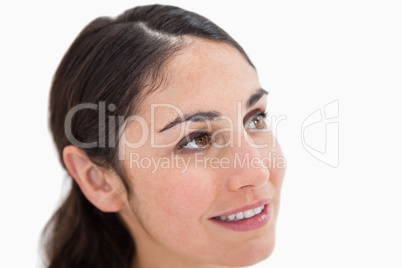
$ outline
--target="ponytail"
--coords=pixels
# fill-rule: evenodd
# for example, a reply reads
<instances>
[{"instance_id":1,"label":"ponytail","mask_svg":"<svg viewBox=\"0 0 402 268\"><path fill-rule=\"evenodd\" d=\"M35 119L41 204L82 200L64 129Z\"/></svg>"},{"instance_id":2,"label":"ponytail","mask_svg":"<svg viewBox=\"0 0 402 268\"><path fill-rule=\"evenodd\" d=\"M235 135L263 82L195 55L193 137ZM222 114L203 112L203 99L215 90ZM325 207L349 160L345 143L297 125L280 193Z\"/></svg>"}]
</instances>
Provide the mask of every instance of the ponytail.
<instances>
[{"instance_id":1,"label":"ponytail","mask_svg":"<svg viewBox=\"0 0 402 268\"><path fill-rule=\"evenodd\" d=\"M81 267L112 268L131 268L133 258L135 251L134 243L131 235L116 213L104 213L91 204L82 193L76 182L72 179L72 186L69 194L63 203L45 227L42 238L46 241L44 246L47 254L48 268L77 268Z\"/></svg>"}]
</instances>

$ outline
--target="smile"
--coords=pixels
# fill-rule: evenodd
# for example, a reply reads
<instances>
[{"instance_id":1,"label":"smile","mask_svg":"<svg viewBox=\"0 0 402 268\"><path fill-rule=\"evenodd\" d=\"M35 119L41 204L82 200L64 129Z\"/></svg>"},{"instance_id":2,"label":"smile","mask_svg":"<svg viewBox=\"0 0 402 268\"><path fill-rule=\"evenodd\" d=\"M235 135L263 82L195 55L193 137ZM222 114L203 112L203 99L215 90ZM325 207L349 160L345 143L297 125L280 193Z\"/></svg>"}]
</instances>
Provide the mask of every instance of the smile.
<instances>
[{"instance_id":1,"label":"smile","mask_svg":"<svg viewBox=\"0 0 402 268\"><path fill-rule=\"evenodd\" d=\"M211 222L212 222L226 229L234 231L240 231L242 232L255 230L260 228L266 225L270 222L273 213L271 203L272 199L266 199L260 201L253 205L249 205L235 210L229 211L220 215L210 218Z\"/></svg>"},{"instance_id":2,"label":"smile","mask_svg":"<svg viewBox=\"0 0 402 268\"><path fill-rule=\"evenodd\" d=\"M241 220L250 218L255 216L259 214L264 210L265 206L266 205L262 205L253 209L247 210L246 211L233 214L227 216L223 216L215 217L214 219L222 221L230 222L235 221L239 221Z\"/></svg>"}]
</instances>

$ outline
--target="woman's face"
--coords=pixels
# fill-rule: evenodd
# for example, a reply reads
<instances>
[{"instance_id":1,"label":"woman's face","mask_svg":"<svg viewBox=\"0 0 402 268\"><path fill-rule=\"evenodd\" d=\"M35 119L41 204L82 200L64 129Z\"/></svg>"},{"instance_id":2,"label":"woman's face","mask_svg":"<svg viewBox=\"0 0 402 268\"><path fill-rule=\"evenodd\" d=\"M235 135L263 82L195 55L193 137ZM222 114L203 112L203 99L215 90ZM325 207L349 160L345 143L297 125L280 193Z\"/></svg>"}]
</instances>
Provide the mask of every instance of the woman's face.
<instances>
[{"instance_id":1,"label":"woman's face","mask_svg":"<svg viewBox=\"0 0 402 268\"><path fill-rule=\"evenodd\" d=\"M255 70L235 48L225 44L196 39L169 62L164 69L165 75L163 83L159 89L146 97L136 118L126 126L124 143L120 152L124 159L124 167L130 179L134 192L120 213L135 238L138 260L141 264L162 261L174 263L179 261L188 265L209 264L236 266L251 265L268 257L273 250L275 239L275 223L277 219L281 187L284 175L284 159L280 148L264 119L267 97L260 84Z\"/></svg>"}]
</instances>

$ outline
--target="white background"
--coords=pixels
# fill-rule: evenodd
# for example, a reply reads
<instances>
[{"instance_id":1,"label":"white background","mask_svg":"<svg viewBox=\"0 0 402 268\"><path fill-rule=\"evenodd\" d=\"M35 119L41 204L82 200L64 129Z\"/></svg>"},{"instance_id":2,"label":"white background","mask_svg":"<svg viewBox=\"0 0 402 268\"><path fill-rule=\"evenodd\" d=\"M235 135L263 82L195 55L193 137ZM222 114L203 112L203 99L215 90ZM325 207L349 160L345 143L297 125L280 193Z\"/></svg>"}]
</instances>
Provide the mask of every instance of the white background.
<instances>
[{"instance_id":1,"label":"white background","mask_svg":"<svg viewBox=\"0 0 402 268\"><path fill-rule=\"evenodd\" d=\"M402 10L400 1L342 1L214 1L160 1L159 3L177 5L204 15L230 33L245 49L256 66L263 86L269 91L269 110L271 114L288 116L278 126L278 136L288 161L288 165L278 226L277 245L272 257L255 267L402 267L401 165L402 137L401 119L402 63ZM1 30L0 55L1 81L1 167L0 204L1 208L0 235L0 267L37 267L39 262L38 246L40 231L59 203L64 174L58 161L47 126L48 94L53 73L70 44L85 25L98 16L115 16L132 6L153 3L146 1L74 1L60 3L55 1L2 1L0 9ZM339 167L333 168L312 157L303 147L301 139L301 125L310 114L335 100L339 100ZM325 140L324 131L314 133L310 133L318 145Z\"/></svg>"}]
</instances>

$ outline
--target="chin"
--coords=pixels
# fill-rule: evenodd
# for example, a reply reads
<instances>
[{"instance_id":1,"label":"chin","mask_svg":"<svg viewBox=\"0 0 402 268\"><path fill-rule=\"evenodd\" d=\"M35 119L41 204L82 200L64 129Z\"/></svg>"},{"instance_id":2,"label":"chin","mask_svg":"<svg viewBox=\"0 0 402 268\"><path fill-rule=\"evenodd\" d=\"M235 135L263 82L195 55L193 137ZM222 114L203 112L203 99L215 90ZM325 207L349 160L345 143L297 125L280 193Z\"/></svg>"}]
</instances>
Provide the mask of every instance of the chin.
<instances>
[{"instance_id":1,"label":"chin","mask_svg":"<svg viewBox=\"0 0 402 268\"><path fill-rule=\"evenodd\" d=\"M220 264L231 267L241 267L250 266L258 263L268 258L272 253L274 249L275 245L275 236L276 235L272 234L268 237L259 239L256 241L252 241L244 244L246 245L236 250L232 250L226 254L224 263Z\"/></svg>"}]
</instances>

